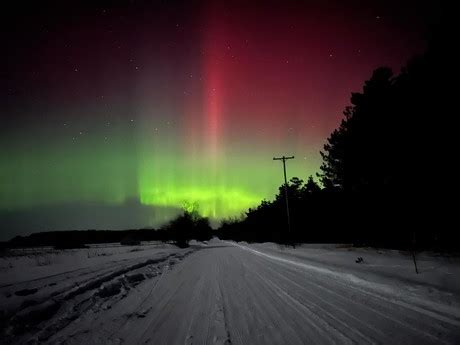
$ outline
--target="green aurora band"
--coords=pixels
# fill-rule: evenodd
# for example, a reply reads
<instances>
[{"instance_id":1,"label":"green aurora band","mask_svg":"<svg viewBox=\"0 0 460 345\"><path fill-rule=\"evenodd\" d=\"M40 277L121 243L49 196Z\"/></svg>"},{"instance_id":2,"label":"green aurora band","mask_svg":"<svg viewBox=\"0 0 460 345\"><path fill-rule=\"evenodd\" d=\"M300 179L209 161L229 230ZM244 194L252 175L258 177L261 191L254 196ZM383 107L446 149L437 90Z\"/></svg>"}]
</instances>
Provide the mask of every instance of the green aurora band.
<instances>
[{"instance_id":1,"label":"green aurora band","mask_svg":"<svg viewBox=\"0 0 460 345\"><path fill-rule=\"evenodd\" d=\"M327 4L299 6L298 11L282 3L263 6L246 3L240 8L223 2L183 3L167 1L146 6L141 2L131 12L115 4L103 12L84 6L69 20L67 6L59 16L46 8L48 23L40 16L19 14L18 34L10 37L5 79L6 85L0 109L0 240L33 231L70 229L159 227L193 204L216 225L223 218L240 216L246 210L274 197L284 181L281 162L271 160L274 156L295 155L287 164L288 177L305 179L318 171L321 163L320 151L327 137L340 124L342 111L349 102L351 92L360 91L363 83L377 66L386 65L397 71L404 62L424 45L416 32L409 30L406 18L400 23L369 15L369 8Z\"/></svg>"},{"instance_id":2,"label":"green aurora band","mask_svg":"<svg viewBox=\"0 0 460 345\"><path fill-rule=\"evenodd\" d=\"M282 166L272 160L273 155L284 153L262 143L249 145L253 148L249 156L247 143L239 142L219 147L220 156L213 159L206 152L206 139L201 142L194 155L181 142L186 130L181 130L165 121L163 125L155 127L142 117L132 121L120 117L118 122L112 122L109 129L102 123L90 126L87 121L72 121L23 130L20 137L3 138L0 153L0 178L3 182L0 197L0 209L10 211L73 203L100 203L120 206L135 199L142 205L152 206L152 216L145 226L157 226L171 217L171 212L161 215L162 209L173 208L178 210L197 204L199 212L215 221L229 217L239 216L247 209L256 205L263 199L272 199L282 181ZM299 176L303 178L315 172L318 166L318 159L304 160L303 154L289 164L288 169L289 176ZM299 153L292 142L290 153Z\"/></svg>"}]
</instances>

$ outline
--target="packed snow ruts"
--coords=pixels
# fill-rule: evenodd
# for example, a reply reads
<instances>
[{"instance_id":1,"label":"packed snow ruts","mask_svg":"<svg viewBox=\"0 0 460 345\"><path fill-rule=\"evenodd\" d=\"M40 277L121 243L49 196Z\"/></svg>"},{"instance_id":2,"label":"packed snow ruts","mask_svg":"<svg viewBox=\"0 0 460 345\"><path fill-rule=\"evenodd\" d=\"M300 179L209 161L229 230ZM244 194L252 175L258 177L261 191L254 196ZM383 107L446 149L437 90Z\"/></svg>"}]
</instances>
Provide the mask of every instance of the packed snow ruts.
<instances>
[{"instance_id":1,"label":"packed snow ruts","mask_svg":"<svg viewBox=\"0 0 460 345\"><path fill-rule=\"evenodd\" d=\"M29 311L38 306L42 308L40 316L48 318L24 329L10 327L7 340L11 343L88 344L112 343L135 344L244 344L367 343L418 344L456 344L460 338L460 290L457 282L460 269L459 260L420 255L421 275L413 273L409 258L400 253L372 249L338 248L334 246L299 246L294 249L273 244L239 244L214 240L207 245L197 243L190 249L151 249L138 258L139 253L130 252L128 257L113 255L98 267L76 271L68 278L73 285L65 285L63 277L44 278L30 282L21 281L8 287L0 288L0 292L10 291L11 297L0 296L4 300L28 301L52 294L62 303L57 305L47 301L18 308ZM356 265L355 259L363 256L364 264Z\"/></svg>"},{"instance_id":2,"label":"packed snow ruts","mask_svg":"<svg viewBox=\"0 0 460 345\"><path fill-rule=\"evenodd\" d=\"M47 276L31 282L40 288L31 288L15 291L13 295L30 297L38 291L50 286L57 288L49 289L38 297L25 299L15 308L2 310L1 321L2 336L6 343L14 343L18 341L25 341L29 335L34 334L30 340L36 340L40 342L46 341L49 337L68 325L89 309L110 309L112 304L125 297L133 287L145 280L153 280L194 251L190 249L164 255L151 259L125 261L123 265L116 264L108 270L103 268L103 273L77 275L73 280L71 285L64 285L60 288L58 284L68 277L69 272L61 273L65 278L52 283L47 283ZM6 293L6 298L11 297L11 293ZM10 283L6 287L11 287Z\"/></svg>"}]
</instances>

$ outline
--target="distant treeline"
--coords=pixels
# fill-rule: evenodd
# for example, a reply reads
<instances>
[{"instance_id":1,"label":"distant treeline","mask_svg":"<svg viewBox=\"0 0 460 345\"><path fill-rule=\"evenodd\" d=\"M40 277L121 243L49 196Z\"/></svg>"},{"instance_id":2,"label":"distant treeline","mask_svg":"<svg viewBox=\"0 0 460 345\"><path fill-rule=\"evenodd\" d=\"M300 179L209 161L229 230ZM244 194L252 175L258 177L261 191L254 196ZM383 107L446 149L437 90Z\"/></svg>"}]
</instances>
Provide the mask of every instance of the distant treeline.
<instances>
[{"instance_id":1,"label":"distant treeline","mask_svg":"<svg viewBox=\"0 0 460 345\"><path fill-rule=\"evenodd\" d=\"M82 247L86 244L92 244L118 242L119 243L127 238L131 241L144 241L163 240L165 233L151 229L142 229L136 230L122 230L118 231L114 230L81 230L55 231L35 233L28 236L16 236L6 244L10 247L51 246L61 248L67 247L72 248Z\"/></svg>"},{"instance_id":2,"label":"distant treeline","mask_svg":"<svg viewBox=\"0 0 460 345\"><path fill-rule=\"evenodd\" d=\"M190 240L193 239L203 241L211 239L214 232L210 226L207 218L202 217L195 211L184 211L184 213L164 226L158 229L118 230L89 230L55 231L35 233L28 236L17 236L7 242L3 242L1 246L8 248L46 246L52 246L57 249L78 248L84 248L87 244L110 243L119 243L129 245L139 244L142 241L155 241L170 242L175 244L180 247L187 247Z\"/></svg>"},{"instance_id":3,"label":"distant treeline","mask_svg":"<svg viewBox=\"0 0 460 345\"><path fill-rule=\"evenodd\" d=\"M346 108L340 126L329 136L321 154L323 161L317 184L311 175L305 183L296 176L287 183L292 229L288 234L283 184L273 201L262 201L258 207L248 210L243 218L224 221L218 232L220 238L250 241L301 242L344 242L365 245L405 248L455 249L459 247L456 239L457 227L448 221L455 213L452 189L458 177L452 176L455 153L453 143L457 126L454 122L454 98L452 94L453 72L459 68L451 52L450 32L440 24L430 39L427 51L409 61L399 75L394 75L390 69L384 67L376 69L369 80L364 83L362 92L351 94L350 106Z\"/></svg>"}]
</instances>

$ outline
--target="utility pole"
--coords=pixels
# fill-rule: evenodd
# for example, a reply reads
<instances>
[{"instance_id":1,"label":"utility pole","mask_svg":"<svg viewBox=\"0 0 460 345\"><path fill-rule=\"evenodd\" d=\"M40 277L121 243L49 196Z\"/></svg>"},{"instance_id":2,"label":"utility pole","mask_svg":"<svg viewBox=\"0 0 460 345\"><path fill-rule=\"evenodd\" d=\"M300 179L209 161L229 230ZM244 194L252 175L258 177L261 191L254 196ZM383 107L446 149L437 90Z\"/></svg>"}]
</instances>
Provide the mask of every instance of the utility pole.
<instances>
[{"instance_id":1,"label":"utility pole","mask_svg":"<svg viewBox=\"0 0 460 345\"><path fill-rule=\"evenodd\" d=\"M290 157L283 156L281 157L274 157L273 160L282 160L283 164L284 177L285 185L285 198L286 206L287 218L288 228L288 232L291 233L291 229L290 216L288 198L288 189L286 173L286 160L293 159L294 159L294 156L288 156Z\"/></svg>"}]
</instances>

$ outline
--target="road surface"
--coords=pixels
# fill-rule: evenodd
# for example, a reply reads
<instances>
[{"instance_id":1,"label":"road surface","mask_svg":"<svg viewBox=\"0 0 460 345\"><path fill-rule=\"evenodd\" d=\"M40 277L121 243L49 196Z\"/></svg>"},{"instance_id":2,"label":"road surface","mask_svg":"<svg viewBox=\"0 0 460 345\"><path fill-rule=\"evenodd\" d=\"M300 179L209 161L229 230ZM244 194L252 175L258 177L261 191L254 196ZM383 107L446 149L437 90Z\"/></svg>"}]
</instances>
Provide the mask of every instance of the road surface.
<instances>
[{"instance_id":1,"label":"road surface","mask_svg":"<svg viewBox=\"0 0 460 345\"><path fill-rule=\"evenodd\" d=\"M47 340L51 343L173 344L354 344L454 344L460 342L460 319L456 308L438 307L436 303L414 297L390 288L375 286L350 275L332 271L309 263L292 260L263 253L250 248L229 243L216 243L194 252L165 272L156 280L148 281L137 287L136 293L131 293L106 310L83 314L70 325Z\"/></svg>"}]
</instances>

